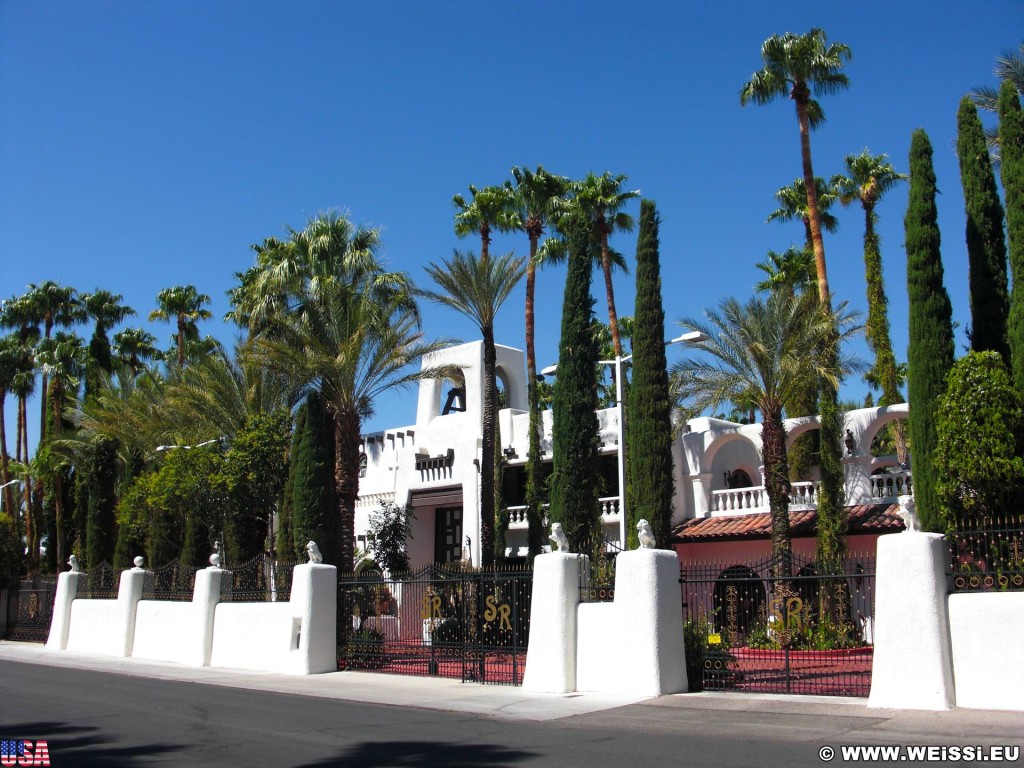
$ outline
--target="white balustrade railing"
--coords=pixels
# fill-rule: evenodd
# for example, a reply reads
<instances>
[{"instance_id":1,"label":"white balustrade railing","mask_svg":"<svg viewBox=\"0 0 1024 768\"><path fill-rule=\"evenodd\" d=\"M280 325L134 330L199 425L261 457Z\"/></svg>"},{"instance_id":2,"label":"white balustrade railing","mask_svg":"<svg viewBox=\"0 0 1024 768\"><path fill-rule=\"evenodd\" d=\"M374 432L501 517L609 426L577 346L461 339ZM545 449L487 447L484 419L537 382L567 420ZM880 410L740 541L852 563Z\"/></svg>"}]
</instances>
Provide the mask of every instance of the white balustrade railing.
<instances>
[{"instance_id":1,"label":"white balustrade railing","mask_svg":"<svg viewBox=\"0 0 1024 768\"><path fill-rule=\"evenodd\" d=\"M603 497L599 499L599 507L603 523L616 523L619 518L620 499L616 497ZM524 530L528 528L527 509L526 505L516 505L507 507L509 515L509 530ZM547 510L549 505L543 505L544 512L545 526L547 525Z\"/></svg>"},{"instance_id":2,"label":"white balustrade railing","mask_svg":"<svg viewBox=\"0 0 1024 768\"><path fill-rule=\"evenodd\" d=\"M769 505L765 486L752 486L750 487L711 491L711 514L747 513L768 511ZM790 508L811 507L817 505L817 483L807 481L791 482L790 495Z\"/></svg>"},{"instance_id":3,"label":"white balustrade railing","mask_svg":"<svg viewBox=\"0 0 1024 768\"><path fill-rule=\"evenodd\" d=\"M912 479L910 470L902 470L897 472L869 476L872 499L895 499L901 495L912 495Z\"/></svg>"}]
</instances>

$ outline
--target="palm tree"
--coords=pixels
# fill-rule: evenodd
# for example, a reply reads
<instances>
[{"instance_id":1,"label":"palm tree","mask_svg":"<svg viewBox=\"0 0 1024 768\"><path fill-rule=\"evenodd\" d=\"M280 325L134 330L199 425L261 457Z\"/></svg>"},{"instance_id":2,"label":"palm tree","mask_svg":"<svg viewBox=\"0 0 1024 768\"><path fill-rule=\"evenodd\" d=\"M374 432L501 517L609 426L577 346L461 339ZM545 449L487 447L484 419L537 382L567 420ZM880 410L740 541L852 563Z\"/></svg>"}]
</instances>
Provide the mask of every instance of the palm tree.
<instances>
[{"instance_id":1,"label":"palm tree","mask_svg":"<svg viewBox=\"0 0 1024 768\"><path fill-rule=\"evenodd\" d=\"M782 96L794 100L799 127L801 151L808 217L815 259L820 301L826 309L831 305L822 234L822 223L810 147L809 129L819 126L825 119L821 105L810 95L829 94L848 87L848 77L840 70L852 56L849 47L841 43L828 44L824 30L815 28L803 35L788 33L772 36L762 44L761 52L764 68L754 73L740 91L741 106L749 103L766 104Z\"/></svg>"},{"instance_id":2,"label":"palm tree","mask_svg":"<svg viewBox=\"0 0 1024 768\"><path fill-rule=\"evenodd\" d=\"M437 375L435 370L410 371L412 362L443 347L442 342L424 343L419 328L419 315L408 307L406 297L385 294L381 299L364 284L336 284L321 291L316 302L309 304L304 315L286 314L277 317L270 332L256 337L253 349L254 358L291 382L298 400L312 390L320 391L333 424L335 458L334 477L339 519L339 542L333 542L337 565L342 572L353 569L354 508L359 486L359 452L362 420L372 415L374 400L383 392L406 385L421 378Z\"/></svg>"},{"instance_id":3,"label":"palm tree","mask_svg":"<svg viewBox=\"0 0 1024 768\"><path fill-rule=\"evenodd\" d=\"M887 298L885 292L878 236L875 231L876 216L875 207L884 194L909 177L905 174L898 173L888 161L885 154L874 156L866 149L857 155L846 155L845 160L847 175L836 176L832 181L844 206L858 200L865 214L864 253L868 309L865 335L875 354L874 376L881 386L883 394L882 404L889 405L903 401L899 389L899 374L890 336L887 312ZM902 421L894 423L898 460L905 465L907 460L907 447Z\"/></svg>"},{"instance_id":4,"label":"palm tree","mask_svg":"<svg viewBox=\"0 0 1024 768\"><path fill-rule=\"evenodd\" d=\"M679 323L687 331L698 331L708 337L694 346L705 356L689 356L672 366L673 391L677 404L697 413L726 403L743 404L752 396L762 414L762 460L772 523L772 553L777 575L789 576L791 555L788 508L789 485L783 412L786 400L810 379L827 381L837 388L842 369L837 348L830 356L817 353L824 345L837 344L852 332L852 321L841 306L839 313L822 313L814 295L792 296L778 290L765 297L755 296L743 304L732 298L722 300L717 310L706 310L706 322L687 317Z\"/></svg>"},{"instance_id":5,"label":"palm tree","mask_svg":"<svg viewBox=\"0 0 1024 768\"><path fill-rule=\"evenodd\" d=\"M155 346L156 337L144 330L139 328L127 328L114 335L113 339L115 355L122 364L126 365L133 375L139 374L145 367L144 362L158 357L159 351Z\"/></svg>"},{"instance_id":6,"label":"palm tree","mask_svg":"<svg viewBox=\"0 0 1024 768\"><path fill-rule=\"evenodd\" d=\"M610 235L616 231L632 232L634 224L633 217L623 210L629 200L639 197L640 190L622 190L628 176L620 174L614 177L609 171L599 176L589 173L585 179L571 183L572 198L568 205L581 211L591 223L595 237L600 247L601 266L604 278L610 328L615 355L623 356L619 324L616 310L611 272L613 264L609 240Z\"/></svg>"},{"instance_id":7,"label":"palm tree","mask_svg":"<svg viewBox=\"0 0 1024 768\"><path fill-rule=\"evenodd\" d=\"M7 445L5 409L6 397L12 390L18 370L19 354L21 345L17 333L12 333L0 339L0 483L3 487L3 497L4 507L11 515L12 519L16 519L14 499L14 490L9 484L11 480L9 470L10 457L8 452Z\"/></svg>"},{"instance_id":8,"label":"palm tree","mask_svg":"<svg viewBox=\"0 0 1024 768\"><path fill-rule=\"evenodd\" d=\"M1010 82L1020 95L1024 97L1024 40L1018 44L1017 52L1011 49L1004 50L997 59L993 72L1000 82ZM998 112L998 103L999 89L991 86L980 86L969 94L977 107L994 114ZM1000 158L1000 142L997 127L986 129L986 138L993 160L998 162Z\"/></svg>"},{"instance_id":9,"label":"palm tree","mask_svg":"<svg viewBox=\"0 0 1024 768\"><path fill-rule=\"evenodd\" d=\"M492 229L503 233L523 226L515 209L515 194L506 186L491 186L480 189L470 184L471 199L467 202L460 193L453 196L453 203L457 210L454 221L455 232L461 238L478 232L481 240L480 261L486 263L489 259L489 250Z\"/></svg>"},{"instance_id":10,"label":"palm tree","mask_svg":"<svg viewBox=\"0 0 1024 768\"><path fill-rule=\"evenodd\" d=\"M128 317L136 314L135 310L121 303L124 297L99 288L95 292L81 295L81 301L88 317L94 320L94 332L89 344L89 359L101 371L109 373L112 365L110 340L107 333L110 328L122 322ZM96 371L87 371L86 382L87 395L95 388Z\"/></svg>"},{"instance_id":11,"label":"palm tree","mask_svg":"<svg viewBox=\"0 0 1024 768\"><path fill-rule=\"evenodd\" d=\"M514 190L518 219L529 240L529 257L526 266L525 329L528 399L530 416L526 496L530 551L531 555L539 554L543 545L541 507L542 501L541 488L543 481L541 464L540 431L541 431L535 343L535 288L537 267L541 264L539 243L548 222L556 217L560 202L568 190L569 180L565 177L553 175L539 165L535 172L516 166L511 171L515 184Z\"/></svg>"},{"instance_id":12,"label":"palm tree","mask_svg":"<svg viewBox=\"0 0 1024 768\"><path fill-rule=\"evenodd\" d=\"M37 358L45 376L49 377L49 400L52 406L53 425L52 442L58 441L62 438L65 400L76 393L85 365L85 352L81 339L77 335L60 332L54 336L43 340L37 353ZM63 472L58 469L52 474L56 523L56 563L64 563L65 537L63 507Z\"/></svg>"},{"instance_id":13,"label":"palm tree","mask_svg":"<svg viewBox=\"0 0 1024 768\"><path fill-rule=\"evenodd\" d=\"M441 291L420 291L426 298L453 309L476 323L482 333L484 358L483 371L482 456L481 463L481 564L485 567L493 566L495 531L495 453L498 426L497 422L496 353L494 337L494 320L499 309L525 273L525 260L510 253L493 260L478 259L472 254L466 254L456 251L452 259L428 265L426 271Z\"/></svg>"},{"instance_id":14,"label":"palm tree","mask_svg":"<svg viewBox=\"0 0 1024 768\"><path fill-rule=\"evenodd\" d=\"M67 328L85 319L84 310L74 288L60 285L53 281L46 281L38 285L30 284L26 295L29 303L33 306L36 316L41 318L44 339L50 340L54 326ZM48 435L47 421L49 389L48 384L48 374L44 369L42 376L40 412L41 416L40 441L44 441Z\"/></svg>"},{"instance_id":15,"label":"palm tree","mask_svg":"<svg viewBox=\"0 0 1024 768\"><path fill-rule=\"evenodd\" d=\"M755 289L759 291L770 291L781 290L790 296L803 292L809 286L813 285L816 278L812 249L791 247L782 253L769 250L765 261L754 265L766 274L766 279L756 284Z\"/></svg>"},{"instance_id":16,"label":"palm tree","mask_svg":"<svg viewBox=\"0 0 1024 768\"><path fill-rule=\"evenodd\" d=\"M799 219L803 223L805 231L805 247L813 254L813 240L811 232L805 181L801 177L788 186L780 188L775 194L775 198L780 207L767 216L766 222L776 221L787 222ZM839 199L832 185L828 185L821 177L815 177L815 188L822 227L831 234L838 230L839 220L828 210Z\"/></svg>"},{"instance_id":17,"label":"palm tree","mask_svg":"<svg viewBox=\"0 0 1024 768\"><path fill-rule=\"evenodd\" d=\"M177 363L179 367L184 367L186 356L186 342L198 340L197 323L213 316L204 306L210 303L209 295L198 293L195 287L191 285L169 287L160 291L157 296L158 308L152 311L149 316L150 321L176 322Z\"/></svg>"}]
</instances>

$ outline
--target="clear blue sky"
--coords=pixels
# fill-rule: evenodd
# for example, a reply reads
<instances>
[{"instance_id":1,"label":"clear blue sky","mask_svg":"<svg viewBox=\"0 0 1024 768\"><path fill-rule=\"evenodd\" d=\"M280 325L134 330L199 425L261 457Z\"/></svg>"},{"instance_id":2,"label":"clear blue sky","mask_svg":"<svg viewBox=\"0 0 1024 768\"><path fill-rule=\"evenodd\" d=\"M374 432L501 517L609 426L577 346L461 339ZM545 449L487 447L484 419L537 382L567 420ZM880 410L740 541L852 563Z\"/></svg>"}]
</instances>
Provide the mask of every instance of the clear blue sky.
<instances>
[{"instance_id":1,"label":"clear blue sky","mask_svg":"<svg viewBox=\"0 0 1024 768\"><path fill-rule=\"evenodd\" d=\"M843 155L869 147L905 171L911 131L926 128L935 147L944 263L961 347L969 317L962 195L954 147L957 101L975 85L996 83L991 72L996 56L1023 37L1024 4L1017 0L866 2L432 2L75 1L1 0L0 16L0 297L22 293L28 283L52 279L86 292L101 287L121 294L165 346L172 329L145 322L159 289L188 282L211 296L214 319L201 328L230 343L235 327L222 322L234 274L253 264L249 246L328 209L347 209L354 221L382 227L387 264L425 282L424 264L479 245L453 236L451 195L507 179L511 165L537 165L577 178L591 171L622 173L660 208L666 337L676 335L675 321L731 295L746 299L761 275L754 263L803 239L801 224L765 224L775 190L801 175L797 124L790 102L740 108L738 89L760 65L759 46L771 34L821 27L853 50L849 90L822 100L828 122L811 136L816 173L826 177L842 170ZM903 185L877 209L896 355L905 360L907 340ZM865 308L860 209L840 211L841 231L825 239L830 281L837 298ZM555 362L564 267L540 273L538 364ZM474 339L474 328L448 309L424 306L426 335ZM368 430L413 423L416 397L412 393L380 403ZM523 347L522 288L506 304L496 329L499 343ZM618 312L632 315L633 274L616 278ZM525 237L498 237L493 250L526 252ZM636 234L615 237L612 245L633 260ZM860 399L866 390L859 380L848 383L843 395ZM607 316L602 294L595 287L597 315Z\"/></svg>"}]
</instances>

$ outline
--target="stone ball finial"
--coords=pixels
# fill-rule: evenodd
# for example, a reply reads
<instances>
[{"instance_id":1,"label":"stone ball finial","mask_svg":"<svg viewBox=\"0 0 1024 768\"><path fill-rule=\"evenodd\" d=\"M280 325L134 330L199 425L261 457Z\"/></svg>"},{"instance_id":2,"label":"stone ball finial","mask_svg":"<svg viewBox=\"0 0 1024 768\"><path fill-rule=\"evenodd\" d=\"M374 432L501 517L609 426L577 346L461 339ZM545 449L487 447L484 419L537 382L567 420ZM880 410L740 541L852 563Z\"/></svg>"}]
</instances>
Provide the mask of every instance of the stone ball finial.
<instances>
[{"instance_id":1,"label":"stone ball finial","mask_svg":"<svg viewBox=\"0 0 1024 768\"><path fill-rule=\"evenodd\" d=\"M560 523L556 522L551 524L551 532L549 538L557 547L559 552L569 552L569 543Z\"/></svg>"},{"instance_id":2,"label":"stone ball finial","mask_svg":"<svg viewBox=\"0 0 1024 768\"><path fill-rule=\"evenodd\" d=\"M639 544L639 549L656 549L656 538L647 519L640 519L637 524Z\"/></svg>"},{"instance_id":3,"label":"stone ball finial","mask_svg":"<svg viewBox=\"0 0 1024 768\"><path fill-rule=\"evenodd\" d=\"M216 568L220 568L222 563L221 557L219 553L212 553L209 558L210 565Z\"/></svg>"},{"instance_id":4,"label":"stone ball finial","mask_svg":"<svg viewBox=\"0 0 1024 768\"><path fill-rule=\"evenodd\" d=\"M70 567L70 572L77 573L81 572L80 564L76 555L72 554L68 560L68 564Z\"/></svg>"},{"instance_id":5,"label":"stone ball finial","mask_svg":"<svg viewBox=\"0 0 1024 768\"><path fill-rule=\"evenodd\" d=\"M145 561L144 557L140 556L136 556L133 561L136 568L142 569Z\"/></svg>"},{"instance_id":6,"label":"stone ball finial","mask_svg":"<svg viewBox=\"0 0 1024 768\"><path fill-rule=\"evenodd\" d=\"M317 545L314 541L309 541L306 546L306 548L309 558L309 562L315 564L320 564L324 561L322 555Z\"/></svg>"}]
</instances>

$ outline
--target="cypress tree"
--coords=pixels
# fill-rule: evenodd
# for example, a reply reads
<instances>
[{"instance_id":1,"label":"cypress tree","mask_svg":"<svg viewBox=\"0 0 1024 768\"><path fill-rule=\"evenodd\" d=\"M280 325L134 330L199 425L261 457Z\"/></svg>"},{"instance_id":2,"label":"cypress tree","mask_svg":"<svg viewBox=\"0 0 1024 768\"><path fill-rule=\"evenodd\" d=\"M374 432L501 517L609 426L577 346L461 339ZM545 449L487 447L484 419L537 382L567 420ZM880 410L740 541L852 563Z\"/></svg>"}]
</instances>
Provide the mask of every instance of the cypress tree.
<instances>
[{"instance_id":1,"label":"cypress tree","mask_svg":"<svg viewBox=\"0 0 1024 768\"><path fill-rule=\"evenodd\" d=\"M117 534L116 525L117 487L118 475L117 458L118 440L106 437L100 437L93 446L93 453L88 470L88 508L86 546L86 561L91 568L104 561L112 563Z\"/></svg>"},{"instance_id":2,"label":"cypress tree","mask_svg":"<svg viewBox=\"0 0 1024 768\"><path fill-rule=\"evenodd\" d=\"M597 344L592 330L593 302L590 292L592 257L590 246L590 228L583 216L573 215L566 224L569 249L568 267L564 294L557 375L553 397L553 468L550 521L561 523L572 550L579 551L592 544L599 533L599 516L597 498L598 439L597 400Z\"/></svg>"},{"instance_id":3,"label":"cypress tree","mask_svg":"<svg viewBox=\"0 0 1024 768\"><path fill-rule=\"evenodd\" d=\"M636 296L632 342L633 360L633 377L630 389L629 429L627 434L629 486L627 530L630 544L636 544L636 521L647 519L660 547L669 548L673 490L671 439L671 409L664 338L664 323L660 271L659 217L654 201L641 200L636 263Z\"/></svg>"},{"instance_id":4,"label":"cypress tree","mask_svg":"<svg viewBox=\"0 0 1024 768\"><path fill-rule=\"evenodd\" d=\"M944 287L936 204L936 183L932 161L932 148L926 132L918 128L913 134L910 151L910 185L905 224L909 313L908 384L914 491L919 516L925 529L935 531L941 528L932 461L936 445L935 424L938 398L945 392L945 379L954 362L951 303Z\"/></svg>"},{"instance_id":5,"label":"cypress tree","mask_svg":"<svg viewBox=\"0 0 1024 768\"><path fill-rule=\"evenodd\" d=\"M966 214L966 239L969 263L970 300L972 323L970 334L972 351L997 351L1007 362L1010 357L1006 339L1008 308L1008 296L1006 266L1006 250L1003 232L1003 210L998 193L983 129L974 103L968 95L961 100L958 115L958 139L957 144Z\"/></svg>"},{"instance_id":6,"label":"cypress tree","mask_svg":"<svg viewBox=\"0 0 1024 768\"><path fill-rule=\"evenodd\" d=\"M304 402L298 409L293 427L289 457L289 470L282 496L281 511L278 524L276 547L278 557L284 561L302 560L295 546L295 541L293 537L293 510L296 464L300 442L304 434L306 421L307 407Z\"/></svg>"},{"instance_id":7,"label":"cypress tree","mask_svg":"<svg viewBox=\"0 0 1024 768\"><path fill-rule=\"evenodd\" d=\"M334 454L332 421L320 394L312 391L306 399L306 420L296 454L292 484L292 534L296 553L304 553L307 541L317 542L325 563L338 565L341 556L336 506L333 460Z\"/></svg>"},{"instance_id":8,"label":"cypress tree","mask_svg":"<svg viewBox=\"0 0 1024 768\"><path fill-rule=\"evenodd\" d=\"M1014 384L1018 391L1024 394L1024 119L1016 89L1010 81L1004 81L1000 89L998 102L1001 155L1000 169L1006 208L1006 216L1012 289L1007 327L1007 338L1010 355L1010 368Z\"/></svg>"}]
</instances>

